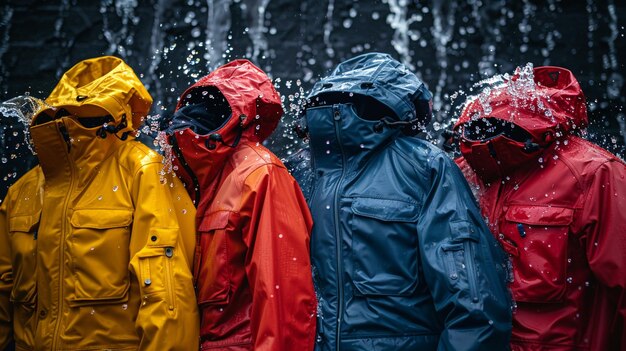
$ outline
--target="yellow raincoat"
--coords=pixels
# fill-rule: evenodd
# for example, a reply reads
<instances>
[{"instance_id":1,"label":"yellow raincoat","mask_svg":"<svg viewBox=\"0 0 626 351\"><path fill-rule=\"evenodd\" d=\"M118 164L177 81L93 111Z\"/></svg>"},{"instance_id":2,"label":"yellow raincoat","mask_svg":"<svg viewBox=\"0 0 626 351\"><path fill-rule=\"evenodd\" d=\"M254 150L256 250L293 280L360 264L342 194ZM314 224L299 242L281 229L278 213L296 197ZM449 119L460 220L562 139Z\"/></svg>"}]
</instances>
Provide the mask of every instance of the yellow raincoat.
<instances>
[{"instance_id":1,"label":"yellow raincoat","mask_svg":"<svg viewBox=\"0 0 626 351\"><path fill-rule=\"evenodd\" d=\"M11 188L0 210L0 348L11 338L11 326L19 350L196 350L198 346L198 314L190 270L195 242L194 207L181 183L169 174L163 174L162 157L134 139L132 131L139 126L150 107L152 99L131 68L118 58L103 57L80 62L67 72L45 102L56 108L42 111L32 120L31 133L41 166L30 171Z\"/></svg>"}]
</instances>

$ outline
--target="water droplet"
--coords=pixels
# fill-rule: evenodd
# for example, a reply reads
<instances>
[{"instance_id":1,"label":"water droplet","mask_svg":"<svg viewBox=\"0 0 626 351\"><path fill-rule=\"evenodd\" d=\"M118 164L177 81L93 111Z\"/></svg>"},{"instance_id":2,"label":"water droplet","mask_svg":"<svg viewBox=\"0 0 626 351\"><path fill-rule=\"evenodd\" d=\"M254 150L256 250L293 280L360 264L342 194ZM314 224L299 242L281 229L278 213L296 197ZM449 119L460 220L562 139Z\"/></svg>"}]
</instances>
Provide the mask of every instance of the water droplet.
<instances>
[{"instance_id":1,"label":"water droplet","mask_svg":"<svg viewBox=\"0 0 626 351\"><path fill-rule=\"evenodd\" d=\"M116 185L115 186L114 185L112 189L115 193L118 189L118 186Z\"/></svg>"},{"instance_id":2,"label":"water droplet","mask_svg":"<svg viewBox=\"0 0 626 351\"><path fill-rule=\"evenodd\" d=\"M101 196L100 194L97 198L97 200L101 201L103 198L102 194Z\"/></svg>"},{"instance_id":3,"label":"water droplet","mask_svg":"<svg viewBox=\"0 0 626 351\"><path fill-rule=\"evenodd\" d=\"M122 307L123 310L127 310L128 309L128 305L127 304L123 304Z\"/></svg>"},{"instance_id":4,"label":"water droplet","mask_svg":"<svg viewBox=\"0 0 626 351\"><path fill-rule=\"evenodd\" d=\"M326 208L328 210L330 210L331 206L330 205L326 205L325 209Z\"/></svg>"},{"instance_id":5,"label":"water droplet","mask_svg":"<svg viewBox=\"0 0 626 351\"><path fill-rule=\"evenodd\" d=\"M571 277L567 277L566 279L567 283L571 283L570 284L573 282L573 278Z\"/></svg>"},{"instance_id":6,"label":"water droplet","mask_svg":"<svg viewBox=\"0 0 626 351\"><path fill-rule=\"evenodd\" d=\"M279 289L280 288L279 285L275 285L275 289Z\"/></svg>"},{"instance_id":7,"label":"water droplet","mask_svg":"<svg viewBox=\"0 0 626 351\"><path fill-rule=\"evenodd\" d=\"M278 236L279 238L283 238L283 234L279 234Z\"/></svg>"},{"instance_id":8,"label":"water droplet","mask_svg":"<svg viewBox=\"0 0 626 351\"><path fill-rule=\"evenodd\" d=\"M93 309L90 311L91 316L92 315L96 314L95 313L95 309L91 308Z\"/></svg>"},{"instance_id":9,"label":"water droplet","mask_svg":"<svg viewBox=\"0 0 626 351\"><path fill-rule=\"evenodd\" d=\"M94 251L95 249L96 248L92 247L91 246L90 251Z\"/></svg>"},{"instance_id":10,"label":"water droplet","mask_svg":"<svg viewBox=\"0 0 626 351\"><path fill-rule=\"evenodd\" d=\"M187 210L186 209L182 209L181 213L182 211L182 214L186 214L187 212Z\"/></svg>"},{"instance_id":11,"label":"water droplet","mask_svg":"<svg viewBox=\"0 0 626 351\"><path fill-rule=\"evenodd\" d=\"M332 152L330 150L326 150L326 154L330 154Z\"/></svg>"}]
</instances>

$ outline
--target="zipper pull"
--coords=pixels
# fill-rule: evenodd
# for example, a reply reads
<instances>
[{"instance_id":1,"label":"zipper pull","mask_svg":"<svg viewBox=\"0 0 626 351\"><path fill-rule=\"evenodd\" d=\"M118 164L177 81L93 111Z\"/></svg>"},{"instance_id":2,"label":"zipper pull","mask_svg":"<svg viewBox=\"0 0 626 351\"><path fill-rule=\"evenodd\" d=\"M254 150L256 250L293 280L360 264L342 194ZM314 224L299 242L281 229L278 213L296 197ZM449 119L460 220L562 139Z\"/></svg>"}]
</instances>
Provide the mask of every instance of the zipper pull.
<instances>
[{"instance_id":1,"label":"zipper pull","mask_svg":"<svg viewBox=\"0 0 626 351\"><path fill-rule=\"evenodd\" d=\"M333 104L333 117L335 121L339 121L341 119L340 114L339 105L335 104L334 106Z\"/></svg>"},{"instance_id":2,"label":"zipper pull","mask_svg":"<svg viewBox=\"0 0 626 351\"><path fill-rule=\"evenodd\" d=\"M526 235L524 227L522 223L518 223L517 226L518 231L520 235L522 238L526 237Z\"/></svg>"},{"instance_id":3,"label":"zipper pull","mask_svg":"<svg viewBox=\"0 0 626 351\"><path fill-rule=\"evenodd\" d=\"M71 139L67 130L67 129L62 121L60 121L58 122L59 130L68 147L67 151L70 152L71 146Z\"/></svg>"}]
</instances>

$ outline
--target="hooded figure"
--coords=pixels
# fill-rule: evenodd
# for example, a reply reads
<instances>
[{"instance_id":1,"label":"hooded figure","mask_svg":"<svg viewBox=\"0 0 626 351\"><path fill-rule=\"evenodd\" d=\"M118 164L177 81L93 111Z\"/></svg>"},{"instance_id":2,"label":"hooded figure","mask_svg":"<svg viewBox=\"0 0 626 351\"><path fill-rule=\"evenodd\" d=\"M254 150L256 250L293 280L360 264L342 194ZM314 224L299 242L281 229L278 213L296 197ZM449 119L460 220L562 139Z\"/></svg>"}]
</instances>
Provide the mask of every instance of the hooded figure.
<instances>
[{"instance_id":1,"label":"hooded figure","mask_svg":"<svg viewBox=\"0 0 626 351\"><path fill-rule=\"evenodd\" d=\"M167 133L174 157L173 168L186 185L197 207L197 240L194 275L201 315L201 348L225 350L292 350L299 351L312 350L314 346L316 301L312 281L309 254L309 242L312 223L309 211L298 185L278 159L260 143L273 132L282 114L280 98L266 74L247 60L236 60L220 67L187 89L182 95Z\"/></svg>"},{"instance_id":2,"label":"hooded figure","mask_svg":"<svg viewBox=\"0 0 626 351\"><path fill-rule=\"evenodd\" d=\"M460 137L461 157L457 161L470 183L477 188L483 215L488 218L492 232L509 255L514 269L514 277L511 287L517 309L513 316L512 349L521 351L550 350L554 351L577 350L601 351L626 349L624 318L626 314L626 210L626 167L621 160L597 146L576 136L575 132L588 125L585 98L578 83L570 71L557 67L540 67L533 69L528 65L496 87L485 91L465 106L455 128Z\"/></svg>"},{"instance_id":3,"label":"hooded figure","mask_svg":"<svg viewBox=\"0 0 626 351\"><path fill-rule=\"evenodd\" d=\"M504 257L483 221L467 184L457 167L441 150L412 135L429 122L431 94L423 83L403 65L386 54L371 53L358 56L342 63L330 75L317 83L310 94L304 117L310 147L291 157L294 174L305 190L315 223L312 235L311 254L319 307L317 350L424 350L503 350L510 340L511 304L507 290Z\"/></svg>"},{"instance_id":4,"label":"hooded figure","mask_svg":"<svg viewBox=\"0 0 626 351\"><path fill-rule=\"evenodd\" d=\"M0 348L14 335L18 350L192 350L198 347L198 317L191 273L194 239L194 207L179 179L160 174L163 167L160 156L134 139L133 133L149 110L152 99L130 67L116 57L101 57L80 62L65 73L46 101L50 107L41 110L33 119L30 130L40 164L15 183L0 207L0 241Z\"/></svg>"}]
</instances>

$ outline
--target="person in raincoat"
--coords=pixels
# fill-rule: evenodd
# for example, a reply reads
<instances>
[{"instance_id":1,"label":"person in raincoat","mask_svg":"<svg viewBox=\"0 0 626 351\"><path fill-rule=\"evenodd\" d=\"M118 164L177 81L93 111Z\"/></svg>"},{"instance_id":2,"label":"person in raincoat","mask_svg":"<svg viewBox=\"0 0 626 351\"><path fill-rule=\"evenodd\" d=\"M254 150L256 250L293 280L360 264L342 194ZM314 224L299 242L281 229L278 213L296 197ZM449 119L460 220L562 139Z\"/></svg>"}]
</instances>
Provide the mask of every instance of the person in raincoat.
<instances>
[{"instance_id":1,"label":"person in raincoat","mask_svg":"<svg viewBox=\"0 0 626 351\"><path fill-rule=\"evenodd\" d=\"M505 257L484 223L468 185L457 167L447 155L429 143L414 136L430 121L432 95L420 80L402 64L386 54L368 53L350 59L338 65L330 75L316 83L309 95L300 131L309 139L308 147L289 158L289 166L304 190L314 219L311 248L312 263L319 308L316 350L423 350L505 350L508 346L511 324L511 301L506 286Z\"/></svg>"},{"instance_id":2,"label":"person in raincoat","mask_svg":"<svg viewBox=\"0 0 626 351\"><path fill-rule=\"evenodd\" d=\"M35 300L34 292L36 259L33 240L20 241L22 253L18 259L22 262L12 271L11 241L5 226L0 227L0 282L0 350L15 350L15 341L22 345L32 345L33 336L36 319L34 312ZM43 180L40 173L31 172L31 176L21 177L36 164L36 158L33 154L26 125L44 104L42 100L29 96L18 96L0 104L0 124L3 130L0 141L2 164L7 166L9 174L5 175L0 183L3 202L16 198L18 194L13 191L5 198L10 183L19 180L19 184L12 189L20 188L24 184L30 187L36 188L40 187ZM13 290L11 282L29 279L16 285L19 287ZM2 218L3 209L11 205L3 205L0 209L0 218Z\"/></svg>"},{"instance_id":3,"label":"person in raincoat","mask_svg":"<svg viewBox=\"0 0 626 351\"><path fill-rule=\"evenodd\" d=\"M194 275L201 318L201 349L227 350L264 350L299 351L312 350L314 345L316 300L312 282L309 249L310 232L312 223L309 211L298 185L280 161L261 144L274 130L283 112L280 98L266 74L247 60L236 60L220 67L191 86L182 94L171 122L166 131L173 156L173 167L186 186L197 207L197 240Z\"/></svg>"},{"instance_id":4,"label":"person in raincoat","mask_svg":"<svg viewBox=\"0 0 626 351\"><path fill-rule=\"evenodd\" d=\"M461 156L457 162L470 183L476 187L483 215L489 220L491 230L510 257L514 272L511 288L518 309L513 313L512 349L520 351L550 350L554 351L577 350L603 351L626 350L626 253L626 166L621 159L576 135L588 124L584 94L572 73L561 67L533 67L528 64L499 85L485 90L467 103L454 127L459 136Z\"/></svg>"},{"instance_id":5,"label":"person in raincoat","mask_svg":"<svg viewBox=\"0 0 626 351\"><path fill-rule=\"evenodd\" d=\"M161 174L163 166L159 155L134 139L134 132L148 112L153 100L131 68L117 57L100 57L79 62L65 73L46 101L49 106L38 112L32 120L30 131L40 165L31 170L12 186L0 209L0 347L14 336L18 350L186 350L196 349L198 344L198 317L191 272L195 236L193 204L179 181L173 175Z\"/></svg>"}]
</instances>

